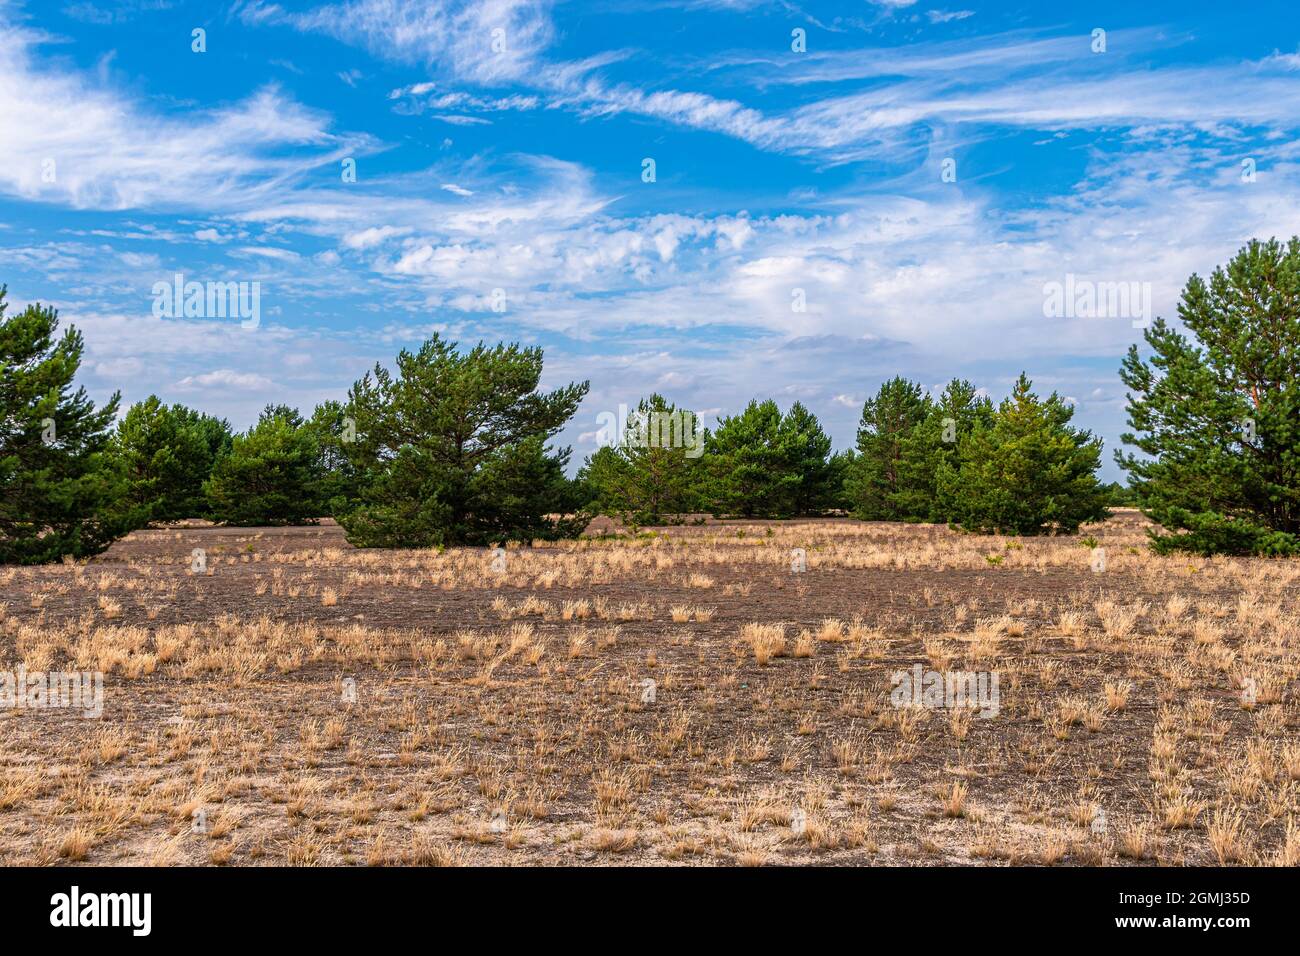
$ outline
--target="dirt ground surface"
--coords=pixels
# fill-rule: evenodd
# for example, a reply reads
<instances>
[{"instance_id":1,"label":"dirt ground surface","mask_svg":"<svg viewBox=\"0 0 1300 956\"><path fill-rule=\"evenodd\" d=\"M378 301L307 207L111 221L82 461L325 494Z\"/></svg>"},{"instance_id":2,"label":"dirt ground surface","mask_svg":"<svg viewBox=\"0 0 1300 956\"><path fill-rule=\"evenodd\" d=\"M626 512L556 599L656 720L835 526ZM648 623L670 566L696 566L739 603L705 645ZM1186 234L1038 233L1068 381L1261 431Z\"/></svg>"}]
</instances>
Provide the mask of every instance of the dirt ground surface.
<instances>
[{"instance_id":1,"label":"dirt ground surface","mask_svg":"<svg viewBox=\"0 0 1300 956\"><path fill-rule=\"evenodd\" d=\"M256 530L192 525L136 532L89 563L0 570L0 673L14 690L50 672L102 673L102 714L84 697L75 703L0 693L0 864L956 865L1300 864L1300 707L1295 690L1300 668L1300 562L1154 556L1135 511L1071 537L1027 539L962 535L943 527L828 520L710 522L629 533L607 523L588 539L504 550L360 551L333 525Z\"/></svg>"}]
</instances>

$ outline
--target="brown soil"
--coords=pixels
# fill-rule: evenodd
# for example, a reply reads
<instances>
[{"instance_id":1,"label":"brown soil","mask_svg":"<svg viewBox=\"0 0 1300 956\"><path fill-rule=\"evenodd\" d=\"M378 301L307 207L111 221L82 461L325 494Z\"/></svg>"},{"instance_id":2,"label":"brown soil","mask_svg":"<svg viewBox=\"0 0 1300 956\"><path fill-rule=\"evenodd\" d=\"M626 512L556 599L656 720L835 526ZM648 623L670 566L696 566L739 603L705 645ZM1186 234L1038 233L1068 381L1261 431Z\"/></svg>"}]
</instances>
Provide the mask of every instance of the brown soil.
<instances>
[{"instance_id":1,"label":"brown soil","mask_svg":"<svg viewBox=\"0 0 1300 956\"><path fill-rule=\"evenodd\" d=\"M1146 550L1141 516L1126 511L1090 533L1106 551L1103 571L1080 538L1015 539L958 535L944 528L846 521L710 523L508 551L500 573L486 549L384 552L352 550L336 525L261 530L191 526L135 533L89 564L0 571L0 671L102 670L104 715L90 720L64 709L0 709L0 863L211 863L924 864L1300 863L1300 713L1295 702L1300 625L1294 606L1300 563L1156 557ZM896 673L916 666L999 675L997 716L971 715L965 707L897 708L890 699ZM806 549L808 572L791 573L791 548ZM194 549L202 549L207 570L191 571Z\"/></svg>"}]
</instances>

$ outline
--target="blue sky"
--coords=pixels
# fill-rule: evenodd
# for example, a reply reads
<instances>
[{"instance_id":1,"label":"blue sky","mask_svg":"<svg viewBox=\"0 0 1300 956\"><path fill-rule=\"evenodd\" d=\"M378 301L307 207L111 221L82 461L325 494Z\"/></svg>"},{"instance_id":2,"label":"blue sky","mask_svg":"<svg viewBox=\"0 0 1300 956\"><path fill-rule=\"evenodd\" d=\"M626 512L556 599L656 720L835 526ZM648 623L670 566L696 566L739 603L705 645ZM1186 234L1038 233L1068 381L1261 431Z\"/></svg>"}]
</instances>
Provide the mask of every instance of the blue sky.
<instances>
[{"instance_id":1,"label":"blue sky","mask_svg":"<svg viewBox=\"0 0 1300 956\"><path fill-rule=\"evenodd\" d=\"M1154 314L1171 317L1185 278L1227 260L1248 238L1300 234L1300 20L1291 4L862 2L580 2L354 0L330 4L159 0L0 1L0 274L12 305L51 302L88 340L82 380L100 400L120 388L127 403L154 393L249 424L271 400L310 408L436 330L464 343L508 339L546 347L548 385L590 378L593 390L562 439L581 457L593 450L598 416L655 390L706 415L735 412L756 394L812 407L842 448L851 445L863 399L896 373L935 387L961 375L1000 398L1020 371L1077 403L1077 420L1106 438L1106 478L1124 419L1118 360L1139 334L1128 316L1045 317L1045 284L1066 281L1149 284ZM179 272L189 280L260 282L261 322L154 316L152 287ZM193 30L203 29L206 52L194 52ZM342 181L347 159L355 161L356 182ZM654 160L655 182L643 181L644 160Z\"/></svg>"}]
</instances>

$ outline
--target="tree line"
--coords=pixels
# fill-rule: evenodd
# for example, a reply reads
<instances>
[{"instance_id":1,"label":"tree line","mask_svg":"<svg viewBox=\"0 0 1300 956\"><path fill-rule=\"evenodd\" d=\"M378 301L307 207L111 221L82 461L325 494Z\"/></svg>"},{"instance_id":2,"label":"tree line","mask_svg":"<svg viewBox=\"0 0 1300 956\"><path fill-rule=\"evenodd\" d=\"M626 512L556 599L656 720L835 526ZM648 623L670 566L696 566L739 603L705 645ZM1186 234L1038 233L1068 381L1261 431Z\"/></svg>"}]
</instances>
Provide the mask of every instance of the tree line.
<instances>
[{"instance_id":1,"label":"tree line","mask_svg":"<svg viewBox=\"0 0 1300 956\"><path fill-rule=\"evenodd\" d=\"M959 378L935 395L901 376L886 382L864 404L855 448L837 453L817 418L798 401L783 413L773 399L757 399L711 427L659 394L646 397L569 479L570 449L551 445L589 390L585 381L542 392L542 349L511 344L462 348L438 336L363 375L341 400L323 402L308 417L285 405L269 405L250 429L237 435L223 419L151 396L119 416L119 394L97 409L74 381L85 347L75 328L59 333L58 313L37 303L9 317L2 287L0 299L0 563L32 563L93 555L135 527L197 517L234 525L289 525L333 516L356 546L437 547L576 537L594 514L615 515L634 525L680 520L693 513L771 519L847 513L864 520L938 522L969 531L1011 534L1068 533L1108 515L1108 505L1134 503L1155 521L1153 547L1202 553L1293 554L1300 549L1300 240L1252 242L1207 282L1191 276L1178 309L1188 336L1159 319L1145 334L1151 357L1132 347L1119 373L1129 391L1127 446L1115 459L1131 476L1127 489L1097 481L1102 441L1072 424L1073 407L1054 393L1040 399L1024 374L998 403Z\"/></svg>"},{"instance_id":2,"label":"tree line","mask_svg":"<svg viewBox=\"0 0 1300 956\"><path fill-rule=\"evenodd\" d=\"M703 429L701 454L691 455L692 448L644 441L645 422L688 415L657 394L641 402L626 429L626 437L595 452L579 472L578 481L593 510L645 524L660 523L677 515L701 512L752 518L790 518L845 512L864 520L943 522L969 530L1027 534L1075 531L1080 523L1105 518L1112 489L1098 483L1101 441L1070 424L1074 410L1055 394L1040 400L1023 374L1008 398L995 406L968 382L954 379L936 400L926 394L921 384L895 377L864 405L855 449L836 453L816 417L798 401L783 415L774 400L752 400L741 413L720 419L715 430Z\"/></svg>"}]
</instances>

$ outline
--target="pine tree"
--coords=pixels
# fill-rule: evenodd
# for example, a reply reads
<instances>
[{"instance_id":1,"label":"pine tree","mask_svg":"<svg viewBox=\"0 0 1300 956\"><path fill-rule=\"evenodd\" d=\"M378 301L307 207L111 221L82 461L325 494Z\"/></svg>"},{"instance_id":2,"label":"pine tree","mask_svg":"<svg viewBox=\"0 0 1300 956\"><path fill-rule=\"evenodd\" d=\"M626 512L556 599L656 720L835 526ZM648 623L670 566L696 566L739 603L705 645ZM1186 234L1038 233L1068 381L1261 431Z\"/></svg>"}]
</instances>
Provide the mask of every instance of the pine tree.
<instances>
[{"instance_id":1,"label":"pine tree","mask_svg":"<svg viewBox=\"0 0 1300 956\"><path fill-rule=\"evenodd\" d=\"M755 398L740 414L720 419L705 448L705 467L708 477L702 489L708 508L716 514L727 514L753 518L787 517L791 512L799 477L792 467L793 449L783 448L782 417L776 402L770 399L761 402Z\"/></svg>"},{"instance_id":2,"label":"pine tree","mask_svg":"<svg viewBox=\"0 0 1300 956\"><path fill-rule=\"evenodd\" d=\"M505 447L486 461L474 476L471 488L472 497L481 503L478 521L487 540L498 541L520 540L525 541L576 538L584 531L592 516L584 507L575 483L566 478L565 473L571 452L568 447L549 452L542 436L533 436L517 444Z\"/></svg>"},{"instance_id":3,"label":"pine tree","mask_svg":"<svg viewBox=\"0 0 1300 956\"><path fill-rule=\"evenodd\" d=\"M347 407L339 401L330 400L317 405L312 417L304 426L311 435L317 451L315 467L318 482L317 493L322 514L336 515L349 512L359 504L361 472L349 456L349 448L357 439L355 422L348 413Z\"/></svg>"},{"instance_id":4,"label":"pine tree","mask_svg":"<svg viewBox=\"0 0 1300 956\"><path fill-rule=\"evenodd\" d=\"M179 405L172 405L173 409L184 418L188 426L199 434L205 445L205 462L213 465L230 450L233 442L233 432L227 420Z\"/></svg>"},{"instance_id":5,"label":"pine tree","mask_svg":"<svg viewBox=\"0 0 1300 956\"><path fill-rule=\"evenodd\" d=\"M704 506L715 514L728 514L754 518L784 518L818 513L838 504L839 488L843 481L842 459L831 459L831 441L814 415L797 401L783 417L775 401L754 399L740 414L720 419L717 430L710 434L705 453L705 471L708 476L701 489Z\"/></svg>"},{"instance_id":6,"label":"pine tree","mask_svg":"<svg viewBox=\"0 0 1300 956\"><path fill-rule=\"evenodd\" d=\"M939 477L956 466L958 442L979 423L990 424L993 416L993 406L989 399L979 396L975 387L967 380L953 379L930 408L927 416L904 437L901 444L897 488L891 499L892 505L904 520L939 522L949 522L953 509L952 504L939 495Z\"/></svg>"},{"instance_id":7,"label":"pine tree","mask_svg":"<svg viewBox=\"0 0 1300 956\"><path fill-rule=\"evenodd\" d=\"M1143 512L1170 533L1151 532L1156 551L1184 550L1201 554L1300 554L1300 237L1287 242L1251 240L1226 266L1215 269L1208 283L1193 274L1183 291L1177 312L1190 337L1158 318L1144 335L1153 355L1145 361L1132 346L1119 373L1128 390L1128 424L1133 431L1121 437L1141 454L1116 452L1116 461L1127 471Z\"/></svg>"},{"instance_id":8,"label":"pine tree","mask_svg":"<svg viewBox=\"0 0 1300 956\"><path fill-rule=\"evenodd\" d=\"M901 520L909 515L898 507L895 497L900 491L900 465L904 452L905 442L912 430L928 416L932 403L919 384L897 377L884 383L875 397L867 400L864 406L857 440L858 454L846 482L846 491L856 516L866 520Z\"/></svg>"},{"instance_id":9,"label":"pine tree","mask_svg":"<svg viewBox=\"0 0 1300 956\"><path fill-rule=\"evenodd\" d=\"M694 511L701 503L700 491L706 480L701 459L711 437L700 425L694 412L678 409L658 393L640 401L627 421L622 435L589 457L579 475L593 509L603 514L615 515L635 524L657 524Z\"/></svg>"},{"instance_id":10,"label":"pine tree","mask_svg":"<svg viewBox=\"0 0 1300 956\"><path fill-rule=\"evenodd\" d=\"M336 517L357 546L422 547L468 544L481 545L541 536L558 528L557 519L533 512L561 490L563 452L547 452L543 446L573 415L589 384L571 384L547 393L538 390L543 364L542 349L500 345L490 348L481 343L467 353L435 334L414 353L404 350L398 355L396 376L379 365L351 388L346 414L355 422L356 440L343 446L359 477L358 501ZM543 477L550 484L543 490L524 486Z\"/></svg>"},{"instance_id":11,"label":"pine tree","mask_svg":"<svg viewBox=\"0 0 1300 956\"><path fill-rule=\"evenodd\" d=\"M814 515L839 506L846 458L831 454L832 442L816 417L801 402L795 402L782 420L779 431L783 462L794 479L787 491L785 513L796 516Z\"/></svg>"},{"instance_id":12,"label":"pine tree","mask_svg":"<svg viewBox=\"0 0 1300 956\"><path fill-rule=\"evenodd\" d=\"M290 525L313 523L324 510L319 498L318 446L296 410L281 406L268 406L257 422L247 433L235 436L229 453L217 462L205 487L212 517L219 522L241 526Z\"/></svg>"},{"instance_id":13,"label":"pine tree","mask_svg":"<svg viewBox=\"0 0 1300 956\"><path fill-rule=\"evenodd\" d=\"M150 521L161 522L204 516L209 512L203 489L217 458L228 450L231 438L228 424L180 405L165 406L155 395L133 405L118 425L111 444L111 452L127 480L127 502L141 509Z\"/></svg>"},{"instance_id":14,"label":"pine tree","mask_svg":"<svg viewBox=\"0 0 1300 956\"><path fill-rule=\"evenodd\" d=\"M144 517L124 504L125 483L106 451L119 401L117 393L97 411L83 388L70 391L84 351L81 334L71 327L55 342L58 320L56 310L36 304L6 318L6 289L0 286L0 563L34 564L68 557L83 558L102 552L115 539L143 522Z\"/></svg>"},{"instance_id":15,"label":"pine tree","mask_svg":"<svg viewBox=\"0 0 1300 956\"><path fill-rule=\"evenodd\" d=\"M1010 396L1000 404L991 423L977 421L971 431L958 440L957 469L942 468L938 480L940 497L951 509L950 519L970 531L1035 534L1051 531L1073 533L1082 522L1103 520L1108 514L1105 505L1106 494L1096 477L1102 441L1069 425L1074 411L1054 393L1043 402L1037 398L1027 377L1021 374Z\"/></svg>"}]
</instances>

